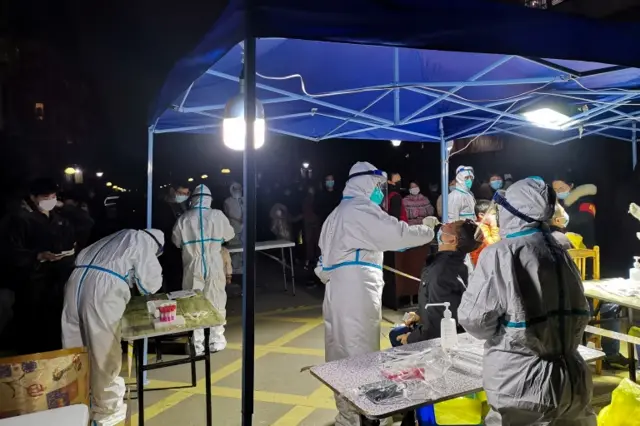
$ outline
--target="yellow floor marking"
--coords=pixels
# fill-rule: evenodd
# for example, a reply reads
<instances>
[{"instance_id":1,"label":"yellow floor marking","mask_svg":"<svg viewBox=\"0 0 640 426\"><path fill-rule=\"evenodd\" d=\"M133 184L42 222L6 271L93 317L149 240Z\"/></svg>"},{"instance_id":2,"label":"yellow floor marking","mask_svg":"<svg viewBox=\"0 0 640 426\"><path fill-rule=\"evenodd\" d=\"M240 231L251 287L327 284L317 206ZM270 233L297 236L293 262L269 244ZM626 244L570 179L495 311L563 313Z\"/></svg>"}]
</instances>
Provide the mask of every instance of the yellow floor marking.
<instances>
[{"instance_id":1,"label":"yellow floor marking","mask_svg":"<svg viewBox=\"0 0 640 426\"><path fill-rule=\"evenodd\" d=\"M161 400L149 407L145 408L145 419L149 419L163 412L181 402L185 399L194 394L205 394L205 377L197 382L196 388L192 388L175 392L171 395ZM310 331L322 323L322 319L311 319L301 326L287 333L264 346L268 348L260 349L256 348L254 359L258 359ZM293 395L261 391L254 391L256 401L271 402L292 405L299 405L308 406L317 401L310 401L308 397ZM220 368L211 375L211 384L216 383L240 370L242 366L242 359L237 359L231 363ZM237 389L212 386L212 391L215 396L224 396L237 398L241 398L241 390ZM316 408L333 408L333 405L321 404L324 406ZM132 419L132 424L137 423L137 415L135 420ZM292 310L278 311L281 312L288 312ZM314 308L306 307L308 309Z\"/></svg>"},{"instance_id":2,"label":"yellow floor marking","mask_svg":"<svg viewBox=\"0 0 640 426\"><path fill-rule=\"evenodd\" d=\"M309 396L263 391L254 391L254 399L261 402L282 404L283 405L296 405L314 408L335 409L334 400L316 399L314 400ZM213 396L240 399L241 397L241 389L233 388L229 387L213 386L212 391Z\"/></svg>"},{"instance_id":3,"label":"yellow floor marking","mask_svg":"<svg viewBox=\"0 0 640 426\"><path fill-rule=\"evenodd\" d=\"M291 317L279 316L281 317L275 316L270 316L263 318L263 319L271 321L283 322L298 323L307 323L312 322L318 319L320 317L311 317L307 318L301 317Z\"/></svg>"},{"instance_id":4,"label":"yellow floor marking","mask_svg":"<svg viewBox=\"0 0 640 426\"><path fill-rule=\"evenodd\" d=\"M310 415L316 410L310 407L295 406L283 416L278 419L272 426L297 426Z\"/></svg>"},{"instance_id":5,"label":"yellow floor marking","mask_svg":"<svg viewBox=\"0 0 640 426\"><path fill-rule=\"evenodd\" d=\"M318 326L322 323L322 319L316 319L299 327L294 330L287 333L281 337L267 344L266 346L280 347L288 343L296 338L301 336L312 330Z\"/></svg>"},{"instance_id":6,"label":"yellow floor marking","mask_svg":"<svg viewBox=\"0 0 640 426\"><path fill-rule=\"evenodd\" d=\"M260 345L256 345L256 350L263 350L272 353L277 353L297 355L304 355L324 357L324 349L305 348L285 346L276 346ZM226 349L242 350L242 344L228 344Z\"/></svg>"},{"instance_id":7,"label":"yellow floor marking","mask_svg":"<svg viewBox=\"0 0 640 426\"><path fill-rule=\"evenodd\" d=\"M182 392L174 392L169 396L149 406L144 408L144 419L147 421L180 403L193 395L192 393ZM138 415L137 413L131 416L131 425L138 425ZM117 426L122 426L126 423L122 422ZM137 401L133 401L137 405Z\"/></svg>"}]
</instances>

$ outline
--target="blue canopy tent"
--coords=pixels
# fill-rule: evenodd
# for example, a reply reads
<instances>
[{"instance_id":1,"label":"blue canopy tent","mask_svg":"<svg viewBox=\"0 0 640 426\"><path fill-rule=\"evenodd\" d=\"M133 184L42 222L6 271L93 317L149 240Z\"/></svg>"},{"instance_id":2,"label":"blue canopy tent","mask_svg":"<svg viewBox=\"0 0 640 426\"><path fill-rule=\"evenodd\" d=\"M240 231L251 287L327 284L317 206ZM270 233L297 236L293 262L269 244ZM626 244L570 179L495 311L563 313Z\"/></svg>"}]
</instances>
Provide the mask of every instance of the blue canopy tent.
<instances>
[{"instance_id":1,"label":"blue canopy tent","mask_svg":"<svg viewBox=\"0 0 640 426\"><path fill-rule=\"evenodd\" d=\"M238 93L243 55L247 111L253 111L254 94L264 105L268 131L315 141L334 138L385 139L441 143L443 207L446 207L448 164L447 140L494 134L509 134L553 145L594 134L630 142L636 166L636 121L640 115L634 102L640 95L640 59L634 54L640 27L620 24L609 25L522 7L479 0L449 0L445 2L349 0L310 3L288 0L255 0L250 6L241 1L232 2L195 51L180 61L170 73L149 120L148 223L151 227L153 139L156 133L219 133L226 102ZM245 424L251 424L253 375L253 257L255 241L255 166L252 150L245 150L245 193L248 200L245 227L245 323L243 409ZM553 130L533 126L521 113L551 102L571 108L570 121ZM252 126L247 126L247 146L253 146ZM247 122L253 122L252 113L247 113Z\"/></svg>"}]
</instances>

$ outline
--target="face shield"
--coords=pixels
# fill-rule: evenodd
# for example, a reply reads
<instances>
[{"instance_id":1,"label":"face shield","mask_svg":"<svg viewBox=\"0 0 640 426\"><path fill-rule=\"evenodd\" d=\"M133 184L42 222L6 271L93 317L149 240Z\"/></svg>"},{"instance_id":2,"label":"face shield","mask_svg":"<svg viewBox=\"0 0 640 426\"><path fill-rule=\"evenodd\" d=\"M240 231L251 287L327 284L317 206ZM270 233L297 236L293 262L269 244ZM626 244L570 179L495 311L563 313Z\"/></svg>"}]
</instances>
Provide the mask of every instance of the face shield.
<instances>
[{"instance_id":1,"label":"face shield","mask_svg":"<svg viewBox=\"0 0 640 426\"><path fill-rule=\"evenodd\" d=\"M375 178L376 182L374 187L370 196L371 201L378 205L382 204L383 201L387 199L388 192L387 177L386 172L376 169L362 172L358 172L353 174L348 177L347 181L355 177L364 176L371 176Z\"/></svg>"}]
</instances>

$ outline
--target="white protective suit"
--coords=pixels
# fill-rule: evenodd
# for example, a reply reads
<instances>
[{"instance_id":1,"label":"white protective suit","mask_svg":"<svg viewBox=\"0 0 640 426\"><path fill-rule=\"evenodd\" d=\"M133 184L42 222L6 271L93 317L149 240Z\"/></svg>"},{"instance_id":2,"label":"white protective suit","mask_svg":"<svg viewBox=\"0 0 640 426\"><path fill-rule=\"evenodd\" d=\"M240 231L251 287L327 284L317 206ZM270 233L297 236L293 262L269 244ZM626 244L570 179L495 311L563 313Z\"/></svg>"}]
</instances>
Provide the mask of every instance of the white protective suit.
<instances>
[{"instance_id":1,"label":"white protective suit","mask_svg":"<svg viewBox=\"0 0 640 426\"><path fill-rule=\"evenodd\" d=\"M411 226L385 213L380 207L370 200L373 189L387 178L372 165L365 162L358 162L350 169L350 175L366 172L379 172L375 174L350 177L343 192L343 199L337 208L331 213L323 224L319 241L322 257L315 271L326 286L323 310L325 329L325 354L327 362L380 350L381 297L384 284L382 268L384 251L395 251L426 244L434 238L434 230L422 225ZM360 423L358 415L343 398L336 396L336 402L339 412L335 423L339 426L356 426Z\"/></svg>"},{"instance_id":2,"label":"white protective suit","mask_svg":"<svg viewBox=\"0 0 640 426\"><path fill-rule=\"evenodd\" d=\"M245 208L244 207L244 200L242 194L242 186L238 183L233 183L230 188L231 197L228 197L224 202L223 209L225 214L228 218L235 233L235 236L231 242L233 244L242 244L243 220ZM234 274L243 274L243 253L234 253L231 255Z\"/></svg>"},{"instance_id":3,"label":"white protective suit","mask_svg":"<svg viewBox=\"0 0 640 426\"><path fill-rule=\"evenodd\" d=\"M459 166L456 170L456 185L453 191L450 192L448 199L448 218L447 222L451 222L468 219L476 221L475 206L476 202L475 198L471 191L467 187L465 183L465 178L468 176L474 177L474 171L472 167L464 166Z\"/></svg>"},{"instance_id":4,"label":"white protective suit","mask_svg":"<svg viewBox=\"0 0 640 426\"><path fill-rule=\"evenodd\" d=\"M483 384L491 409L486 421L487 425L531 426L596 426L596 418L590 406L592 383L589 369L577 350L590 316L579 273L568 253L558 245L550 234L546 222L552 217L556 197L552 189L539 178L527 178L513 184L506 192L506 200L498 198L501 241L487 247L483 250L458 310L459 323L475 338L486 339L483 372Z\"/></svg>"},{"instance_id":5,"label":"white protective suit","mask_svg":"<svg viewBox=\"0 0 640 426\"><path fill-rule=\"evenodd\" d=\"M190 200L190 209L177 219L172 235L172 241L177 247L182 249L183 273L183 290L201 290L205 296L224 319L226 315L226 279L221 250L222 243L233 239L235 234L227 218L221 210L211 209L211 193L208 187L202 184L197 186ZM212 351L220 351L226 347L226 340L224 336L224 324L211 328L210 347ZM204 330L195 330L194 335L194 344L197 353L202 353L204 349Z\"/></svg>"},{"instance_id":6,"label":"white protective suit","mask_svg":"<svg viewBox=\"0 0 640 426\"><path fill-rule=\"evenodd\" d=\"M158 291L162 284L162 269L157 258L164 244L164 236L162 231L152 229L143 231L133 230L123 230L104 238L84 249L78 255L75 268L66 284L64 306L62 316L62 335L64 348L88 346L90 359L91 403L92 420L99 426L114 426L125 419L127 406L123 401L126 390L124 380L120 375L122 360L120 320L131 297L130 285L135 285L141 294L151 294Z\"/></svg>"}]
</instances>

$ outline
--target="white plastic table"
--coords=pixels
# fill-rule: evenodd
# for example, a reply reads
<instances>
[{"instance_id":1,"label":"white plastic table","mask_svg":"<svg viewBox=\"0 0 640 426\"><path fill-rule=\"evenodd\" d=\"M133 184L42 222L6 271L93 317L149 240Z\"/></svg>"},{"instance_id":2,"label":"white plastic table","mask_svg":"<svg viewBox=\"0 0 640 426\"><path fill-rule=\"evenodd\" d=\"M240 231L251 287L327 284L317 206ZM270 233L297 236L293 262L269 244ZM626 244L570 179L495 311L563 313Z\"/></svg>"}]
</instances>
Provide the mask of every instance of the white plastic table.
<instances>
[{"instance_id":1,"label":"white plastic table","mask_svg":"<svg viewBox=\"0 0 640 426\"><path fill-rule=\"evenodd\" d=\"M614 294L603 290L599 285L608 281L628 281L627 279L619 278L595 280L587 280L583 282L585 296L589 298L596 299L605 302L614 303L627 308L628 318L630 327L634 325L633 310L640 310L640 297L627 297ZM636 367L635 356L629 355L629 379L636 383ZM629 354L634 354L634 345L627 342ZM609 335L608 338L619 340L613 335ZM597 333L603 335L604 333Z\"/></svg>"},{"instance_id":2,"label":"white plastic table","mask_svg":"<svg viewBox=\"0 0 640 426\"><path fill-rule=\"evenodd\" d=\"M295 273L293 255L293 247L295 247L295 243L287 240L276 240L272 241L268 241L256 242L255 249L258 252L262 252L269 250L281 249L281 256L280 260L276 257L265 253L261 253L271 258L281 264L283 268L284 290L288 292L286 268L289 267L291 271L292 290L292 294L295 295ZM241 244L228 244L226 247L230 253L239 253L243 252L243 248ZM285 251L288 247L289 253L290 265L287 265Z\"/></svg>"},{"instance_id":3,"label":"white plastic table","mask_svg":"<svg viewBox=\"0 0 640 426\"><path fill-rule=\"evenodd\" d=\"M59 408L3 419L0 419L0 426L40 426L44 425L49 426L87 426L89 422L89 411L87 405L73 405L65 407Z\"/></svg>"},{"instance_id":4,"label":"white plastic table","mask_svg":"<svg viewBox=\"0 0 640 426\"><path fill-rule=\"evenodd\" d=\"M361 415L371 419L383 419L398 413L405 413L423 406L482 391L482 376L452 366L443 377L436 380L432 383L432 391L429 399L425 400L407 399L395 403L385 404L375 404L355 390L361 386L384 380L381 370L382 363L389 359L385 354L391 351L419 351L440 346L440 339L432 339L426 341L327 363L310 368L311 374L336 393L346 398L356 409ZM459 343L466 346L479 354L483 353L484 342L476 339L465 333L458 335ZM584 346L579 346L579 354L588 362L604 358L604 353Z\"/></svg>"}]
</instances>

